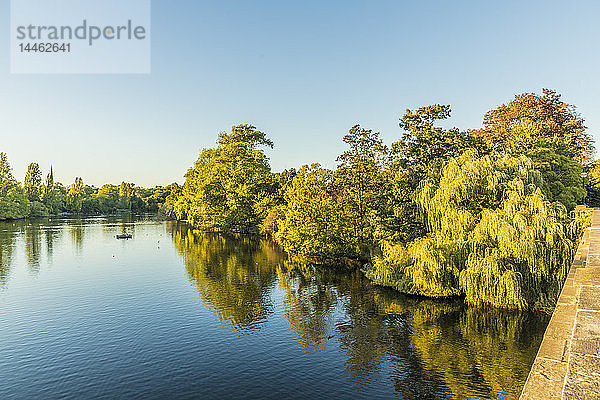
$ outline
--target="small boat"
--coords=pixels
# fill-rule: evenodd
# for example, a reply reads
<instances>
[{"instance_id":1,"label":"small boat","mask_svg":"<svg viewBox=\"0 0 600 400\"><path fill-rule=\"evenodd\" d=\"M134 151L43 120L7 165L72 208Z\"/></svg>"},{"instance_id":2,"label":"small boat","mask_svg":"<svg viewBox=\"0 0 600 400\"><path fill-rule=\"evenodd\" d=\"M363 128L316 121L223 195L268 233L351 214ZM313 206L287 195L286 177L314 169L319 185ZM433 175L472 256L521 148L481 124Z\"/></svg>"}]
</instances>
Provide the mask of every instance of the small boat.
<instances>
[{"instance_id":1,"label":"small boat","mask_svg":"<svg viewBox=\"0 0 600 400\"><path fill-rule=\"evenodd\" d=\"M130 234L120 234L115 236L117 237L115 238L120 239L131 239L132 237L132 235Z\"/></svg>"}]
</instances>

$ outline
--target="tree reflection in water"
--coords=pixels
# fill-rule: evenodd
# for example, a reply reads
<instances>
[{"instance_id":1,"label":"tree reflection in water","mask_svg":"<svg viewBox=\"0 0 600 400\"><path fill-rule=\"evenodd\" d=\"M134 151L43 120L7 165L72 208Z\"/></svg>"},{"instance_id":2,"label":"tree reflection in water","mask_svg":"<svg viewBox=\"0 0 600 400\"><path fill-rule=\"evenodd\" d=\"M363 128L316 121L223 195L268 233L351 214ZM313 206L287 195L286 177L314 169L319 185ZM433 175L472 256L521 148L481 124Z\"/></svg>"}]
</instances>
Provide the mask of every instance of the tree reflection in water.
<instances>
[{"instance_id":1,"label":"tree reflection in water","mask_svg":"<svg viewBox=\"0 0 600 400\"><path fill-rule=\"evenodd\" d=\"M56 243L60 242L62 230L58 227L53 226L49 226L44 230L44 234L46 246L46 252L47 262L49 265L52 264L52 261L54 253L54 248Z\"/></svg>"},{"instance_id":2,"label":"tree reflection in water","mask_svg":"<svg viewBox=\"0 0 600 400\"><path fill-rule=\"evenodd\" d=\"M245 237L237 237L203 233L193 229L184 224L170 223L168 229L178 251L183 257L189 278L195 285L202 301L211 307L221 321L229 325L240 333L246 333L259 328L261 323L272 310L269 292L276 280L275 270L283 255L274 244L269 241Z\"/></svg>"},{"instance_id":3,"label":"tree reflection in water","mask_svg":"<svg viewBox=\"0 0 600 400\"><path fill-rule=\"evenodd\" d=\"M42 231L38 223L34 224L29 224L25 225L25 232L24 236L25 242L25 249L28 267L31 274L34 275L38 275L40 268L40 261L42 250Z\"/></svg>"},{"instance_id":4,"label":"tree reflection in water","mask_svg":"<svg viewBox=\"0 0 600 400\"><path fill-rule=\"evenodd\" d=\"M182 224L168 225L176 247L184 259L189 278L196 286L201 299L212 308L220 320L242 333L248 333L258 328L274 310L270 295L277 288L283 295L283 317L293 332L299 347L306 352L323 351L329 346L336 346L345 354L347 374L357 387L373 385L382 380L391 380L396 391L406 399L441 398L517 398L539 346L549 315L524 311L518 312L467 307L461 300L431 300L405 296L391 290L374 286L358 271L329 268L297 267L272 242L262 239L202 233Z\"/></svg>"},{"instance_id":5,"label":"tree reflection in water","mask_svg":"<svg viewBox=\"0 0 600 400\"><path fill-rule=\"evenodd\" d=\"M331 327L334 323L332 309L338 302L338 294L336 288L327 281L319 274L314 274L307 270L297 270L293 273L288 272L289 265L287 261L283 261L277 268L279 280L278 288L284 292L283 308L286 322L292 330L301 348L307 351L325 350Z\"/></svg>"},{"instance_id":6,"label":"tree reflection in water","mask_svg":"<svg viewBox=\"0 0 600 400\"><path fill-rule=\"evenodd\" d=\"M0 232L0 287L6 284L7 281L10 274L10 270L12 263L13 254L15 242L15 233L10 228L6 229L2 229Z\"/></svg>"},{"instance_id":7,"label":"tree reflection in water","mask_svg":"<svg viewBox=\"0 0 600 400\"><path fill-rule=\"evenodd\" d=\"M69 231L71 239L73 246L78 254L82 252L84 244L85 228L80 220L75 220L70 227Z\"/></svg>"}]
</instances>

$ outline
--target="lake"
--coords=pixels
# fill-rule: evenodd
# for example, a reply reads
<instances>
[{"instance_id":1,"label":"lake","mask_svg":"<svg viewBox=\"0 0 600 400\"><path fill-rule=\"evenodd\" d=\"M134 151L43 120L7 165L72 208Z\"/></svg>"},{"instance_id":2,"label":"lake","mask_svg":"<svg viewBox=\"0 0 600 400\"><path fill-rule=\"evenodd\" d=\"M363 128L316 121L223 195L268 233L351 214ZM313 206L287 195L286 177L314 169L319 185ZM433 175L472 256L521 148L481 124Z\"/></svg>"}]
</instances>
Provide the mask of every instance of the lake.
<instances>
[{"instance_id":1,"label":"lake","mask_svg":"<svg viewBox=\"0 0 600 400\"><path fill-rule=\"evenodd\" d=\"M324 269L294 269L278 246L266 239L208 234L192 230L183 223L156 221L146 217L57 218L0 223L0 399L114 398L175 399L271 398L284 399L390 398L407 399L516 399L526 379L550 317L545 313L468 308L461 300L437 301L405 296L391 290L373 286L359 272ZM132 240L116 240L115 234L131 232Z\"/></svg>"}]
</instances>

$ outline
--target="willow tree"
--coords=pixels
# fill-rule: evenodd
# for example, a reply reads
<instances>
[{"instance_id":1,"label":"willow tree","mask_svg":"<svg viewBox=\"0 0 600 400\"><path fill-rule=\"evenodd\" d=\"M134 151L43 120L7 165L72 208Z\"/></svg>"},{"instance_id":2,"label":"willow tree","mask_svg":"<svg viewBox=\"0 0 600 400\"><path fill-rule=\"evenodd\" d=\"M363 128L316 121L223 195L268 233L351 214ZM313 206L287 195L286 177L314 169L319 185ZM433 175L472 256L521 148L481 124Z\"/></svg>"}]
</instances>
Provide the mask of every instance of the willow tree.
<instances>
[{"instance_id":1,"label":"willow tree","mask_svg":"<svg viewBox=\"0 0 600 400\"><path fill-rule=\"evenodd\" d=\"M413 110L406 110L405 114L401 117L399 125L404 131L403 138L392 144L391 153L392 161L387 173L391 188L388 197L394 216L381 225L389 230L388 238L407 242L423 235L426 228L418 214L414 195L420 183L429 175L437 172L448 159L461 154L470 149L476 149L483 154L489 151L482 138L472 132L464 131L455 128L449 129L438 126L439 122L450 117L451 109L449 105L434 104Z\"/></svg>"},{"instance_id":2,"label":"willow tree","mask_svg":"<svg viewBox=\"0 0 600 400\"><path fill-rule=\"evenodd\" d=\"M367 275L378 283L394 286L402 291L436 297L464 295L468 303L475 304L490 304L503 307L523 308L550 303L556 299L573 257L581 226L581 220L571 220L563 204L548 202L540 189L543 181L527 157L491 156L478 157L474 152L468 152L461 156L451 159L438 177L425 180L418 191L417 202L426 220L428 234L405 247L401 245L388 245L383 256L367 271Z\"/></svg>"}]
</instances>

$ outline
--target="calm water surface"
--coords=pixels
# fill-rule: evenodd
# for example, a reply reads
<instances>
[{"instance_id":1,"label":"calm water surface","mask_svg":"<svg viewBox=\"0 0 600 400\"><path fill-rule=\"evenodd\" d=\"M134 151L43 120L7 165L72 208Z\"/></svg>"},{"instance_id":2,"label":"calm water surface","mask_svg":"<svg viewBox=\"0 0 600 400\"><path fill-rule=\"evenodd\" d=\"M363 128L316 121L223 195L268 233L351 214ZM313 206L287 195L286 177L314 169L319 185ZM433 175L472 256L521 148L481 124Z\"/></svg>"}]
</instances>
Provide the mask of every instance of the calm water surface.
<instances>
[{"instance_id":1,"label":"calm water surface","mask_svg":"<svg viewBox=\"0 0 600 400\"><path fill-rule=\"evenodd\" d=\"M518 397L550 317L544 314L470 309L459 301L439 302L408 297L373 286L358 273L340 273L329 270L289 271L284 254L269 240L200 234L181 224L128 217L41 220L34 222L0 223L0 399L117 398L179 399L206 398L289 398L510 399ZM117 241L115 235L124 231L133 233L133 240Z\"/></svg>"}]
</instances>

